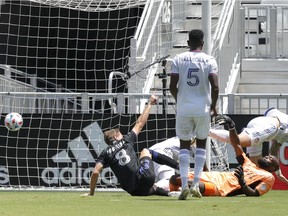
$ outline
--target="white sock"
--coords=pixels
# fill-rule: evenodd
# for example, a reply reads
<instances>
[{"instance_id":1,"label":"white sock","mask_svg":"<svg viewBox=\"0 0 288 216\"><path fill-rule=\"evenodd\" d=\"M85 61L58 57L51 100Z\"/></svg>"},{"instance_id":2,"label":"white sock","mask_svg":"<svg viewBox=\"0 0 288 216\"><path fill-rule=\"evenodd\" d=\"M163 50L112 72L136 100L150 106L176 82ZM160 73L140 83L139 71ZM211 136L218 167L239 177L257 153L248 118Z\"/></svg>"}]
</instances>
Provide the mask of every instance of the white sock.
<instances>
[{"instance_id":1,"label":"white sock","mask_svg":"<svg viewBox=\"0 0 288 216\"><path fill-rule=\"evenodd\" d=\"M222 142L226 142L228 143L232 142L230 140L229 131L221 129L210 129L209 135L210 137L220 141Z\"/></svg>"},{"instance_id":2,"label":"white sock","mask_svg":"<svg viewBox=\"0 0 288 216\"><path fill-rule=\"evenodd\" d=\"M179 167L181 182L182 189L186 187L188 184L188 174L190 163L190 158L189 151L186 149L181 149L179 153L178 159L179 161Z\"/></svg>"},{"instance_id":3,"label":"white sock","mask_svg":"<svg viewBox=\"0 0 288 216\"><path fill-rule=\"evenodd\" d=\"M196 151L194 159L195 161L194 176L193 183L195 184L199 184L200 179L206 159L206 150L201 148L197 148Z\"/></svg>"}]
</instances>

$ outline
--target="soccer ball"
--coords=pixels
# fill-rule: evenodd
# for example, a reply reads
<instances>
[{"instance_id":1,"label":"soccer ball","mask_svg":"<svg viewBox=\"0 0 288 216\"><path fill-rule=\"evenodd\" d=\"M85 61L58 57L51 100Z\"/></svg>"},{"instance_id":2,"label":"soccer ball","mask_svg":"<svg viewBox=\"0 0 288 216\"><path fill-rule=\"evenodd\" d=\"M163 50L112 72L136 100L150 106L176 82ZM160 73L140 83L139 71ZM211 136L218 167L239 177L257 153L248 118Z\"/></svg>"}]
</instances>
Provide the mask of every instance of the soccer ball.
<instances>
[{"instance_id":1,"label":"soccer ball","mask_svg":"<svg viewBox=\"0 0 288 216\"><path fill-rule=\"evenodd\" d=\"M5 125L8 130L13 131L17 131L22 127L23 123L23 119L22 117L19 113L15 112L10 112L12 113L7 114L5 118Z\"/></svg>"}]
</instances>

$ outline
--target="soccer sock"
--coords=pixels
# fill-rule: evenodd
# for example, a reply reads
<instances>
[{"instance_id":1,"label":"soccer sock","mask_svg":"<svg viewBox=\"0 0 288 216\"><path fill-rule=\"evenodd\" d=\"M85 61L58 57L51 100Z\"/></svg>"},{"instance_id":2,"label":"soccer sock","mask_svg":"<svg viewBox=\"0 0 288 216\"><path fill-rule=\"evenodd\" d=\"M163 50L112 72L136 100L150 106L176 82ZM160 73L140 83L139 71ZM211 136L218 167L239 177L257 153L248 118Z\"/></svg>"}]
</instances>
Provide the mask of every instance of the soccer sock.
<instances>
[{"instance_id":1,"label":"soccer sock","mask_svg":"<svg viewBox=\"0 0 288 216\"><path fill-rule=\"evenodd\" d=\"M222 142L226 142L230 143L229 131L221 129L210 129L210 131L209 136L213 138Z\"/></svg>"},{"instance_id":2,"label":"soccer sock","mask_svg":"<svg viewBox=\"0 0 288 216\"><path fill-rule=\"evenodd\" d=\"M186 187L188 184L188 174L190 163L190 158L189 151L186 149L181 149L179 153L178 160L179 158L179 168L180 172L181 184L182 189Z\"/></svg>"},{"instance_id":3,"label":"soccer sock","mask_svg":"<svg viewBox=\"0 0 288 216\"><path fill-rule=\"evenodd\" d=\"M199 184L200 179L201 175L201 173L202 173L206 158L206 150L201 148L196 148L196 151L194 159L195 161L194 178L193 183L195 184Z\"/></svg>"},{"instance_id":4,"label":"soccer sock","mask_svg":"<svg viewBox=\"0 0 288 216\"><path fill-rule=\"evenodd\" d=\"M158 152L149 149L150 153L152 156L152 160L157 163L160 164L169 166L175 169L179 169L179 165L178 162L167 156Z\"/></svg>"}]
</instances>

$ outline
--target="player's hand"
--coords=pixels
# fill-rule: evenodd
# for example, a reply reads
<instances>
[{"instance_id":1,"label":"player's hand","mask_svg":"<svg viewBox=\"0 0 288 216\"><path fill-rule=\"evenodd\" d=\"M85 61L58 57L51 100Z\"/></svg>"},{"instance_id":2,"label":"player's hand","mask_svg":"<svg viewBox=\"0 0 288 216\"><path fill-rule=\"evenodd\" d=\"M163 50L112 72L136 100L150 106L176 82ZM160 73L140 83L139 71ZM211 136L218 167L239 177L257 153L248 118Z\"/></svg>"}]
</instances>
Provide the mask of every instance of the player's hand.
<instances>
[{"instance_id":1,"label":"player's hand","mask_svg":"<svg viewBox=\"0 0 288 216\"><path fill-rule=\"evenodd\" d=\"M89 193L85 193L83 194L79 195L82 197L93 196Z\"/></svg>"},{"instance_id":2,"label":"player's hand","mask_svg":"<svg viewBox=\"0 0 288 216\"><path fill-rule=\"evenodd\" d=\"M244 178L244 173L243 168L240 164L234 171L234 175L238 178L238 181L241 187L244 187L246 184L246 182Z\"/></svg>"},{"instance_id":3,"label":"player's hand","mask_svg":"<svg viewBox=\"0 0 288 216\"><path fill-rule=\"evenodd\" d=\"M153 105L157 102L158 98L157 96L153 95L151 95L150 100L150 104Z\"/></svg>"},{"instance_id":4,"label":"player's hand","mask_svg":"<svg viewBox=\"0 0 288 216\"><path fill-rule=\"evenodd\" d=\"M210 114L212 118L216 117L218 114L217 109L216 111L216 107L212 107L212 105L210 109Z\"/></svg>"},{"instance_id":5,"label":"player's hand","mask_svg":"<svg viewBox=\"0 0 288 216\"><path fill-rule=\"evenodd\" d=\"M229 129L235 128L235 124L233 120L229 117L225 115L217 115L215 119L215 123L221 125L228 125Z\"/></svg>"}]
</instances>

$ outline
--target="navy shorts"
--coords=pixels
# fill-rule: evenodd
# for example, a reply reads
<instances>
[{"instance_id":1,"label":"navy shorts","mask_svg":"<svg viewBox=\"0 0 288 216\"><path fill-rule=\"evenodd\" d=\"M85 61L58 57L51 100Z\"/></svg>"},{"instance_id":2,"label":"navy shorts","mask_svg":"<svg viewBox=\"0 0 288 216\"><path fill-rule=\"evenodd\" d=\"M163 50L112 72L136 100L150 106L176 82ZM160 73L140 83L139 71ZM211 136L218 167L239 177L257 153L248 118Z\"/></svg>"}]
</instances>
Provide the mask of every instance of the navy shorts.
<instances>
[{"instance_id":1,"label":"navy shorts","mask_svg":"<svg viewBox=\"0 0 288 216\"><path fill-rule=\"evenodd\" d=\"M150 194L150 190L153 186L155 181L155 178L154 167L152 159L149 157L144 157L140 159L140 167L138 172L139 180L138 188L130 193L132 196L147 196Z\"/></svg>"}]
</instances>

